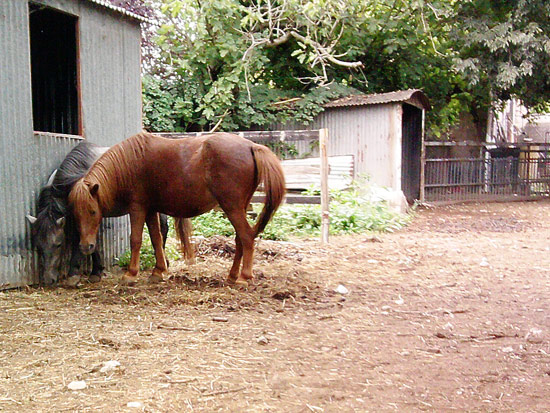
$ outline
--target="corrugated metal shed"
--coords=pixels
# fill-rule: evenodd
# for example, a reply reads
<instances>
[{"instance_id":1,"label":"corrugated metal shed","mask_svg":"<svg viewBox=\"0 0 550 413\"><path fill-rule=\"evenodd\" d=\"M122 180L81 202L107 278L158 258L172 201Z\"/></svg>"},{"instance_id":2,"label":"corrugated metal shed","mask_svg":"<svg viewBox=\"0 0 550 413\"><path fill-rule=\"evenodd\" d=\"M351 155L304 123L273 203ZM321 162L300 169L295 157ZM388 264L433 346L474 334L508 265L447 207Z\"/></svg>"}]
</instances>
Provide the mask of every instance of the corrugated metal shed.
<instances>
[{"instance_id":1,"label":"corrugated metal shed","mask_svg":"<svg viewBox=\"0 0 550 413\"><path fill-rule=\"evenodd\" d=\"M420 89L410 89L409 90L389 92L387 93L354 95L335 100L325 105L326 108L373 105L377 104L396 103L406 103L422 108L420 109L429 110L430 106L428 99Z\"/></svg>"},{"instance_id":2,"label":"corrugated metal shed","mask_svg":"<svg viewBox=\"0 0 550 413\"><path fill-rule=\"evenodd\" d=\"M91 2L111 10L115 11L133 19L135 19L142 22L148 22L150 21L146 18L137 14L131 12L121 7L118 7L106 0L86 0Z\"/></svg>"},{"instance_id":3,"label":"corrugated metal shed","mask_svg":"<svg viewBox=\"0 0 550 413\"><path fill-rule=\"evenodd\" d=\"M70 150L83 138L103 146L110 146L141 130L140 21L137 17L112 7L102 0L34 0L32 3L74 18L76 22L80 125L80 136L48 132L35 133L33 129L33 90L31 72L30 6L28 0L1 0L0 5L0 48L2 55L0 62L0 123L2 130L0 137L0 289L33 283L37 281L30 244L30 230L24 215L35 213L35 205L39 190L50 174ZM103 240L105 260L108 265L128 244L126 234L128 230L127 219L109 220L106 226L117 227L117 231L106 231ZM62 47L61 43L51 47Z\"/></svg>"},{"instance_id":4,"label":"corrugated metal shed","mask_svg":"<svg viewBox=\"0 0 550 413\"><path fill-rule=\"evenodd\" d=\"M368 176L372 183L398 190L403 190L409 200L419 198L421 167L420 159L424 130L424 111L430 109L429 100L420 89L368 95L356 95L338 99L325 105L325 109L306 128L315 129L327 128L329 132L328 156L354 155L356 177L359 175ZM303 129L305 125L288 123L273 125L273 129ZM299 147L300 151L306 152L306 148Z\"/></svg>"}]
</instances>

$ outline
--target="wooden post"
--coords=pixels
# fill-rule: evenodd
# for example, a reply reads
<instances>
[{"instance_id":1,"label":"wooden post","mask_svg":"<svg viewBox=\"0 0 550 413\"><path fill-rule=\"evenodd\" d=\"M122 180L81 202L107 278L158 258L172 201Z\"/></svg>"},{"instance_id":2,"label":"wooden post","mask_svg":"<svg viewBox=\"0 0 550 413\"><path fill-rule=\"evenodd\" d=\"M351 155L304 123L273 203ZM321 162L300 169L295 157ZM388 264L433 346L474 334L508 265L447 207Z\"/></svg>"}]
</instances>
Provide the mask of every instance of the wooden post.
<instances>
[{"instance_id":1,"label":"wooden post","mask_svg":"<svg viewBox=\"0 0 550 413\"><path fill-rule=\"evenodd\" d=\"M328 243L329 237L329 226L330 222L329 205L329 191L328 184L329 168L327 151L328 129L324 128L319 130L320 165L321 179L321 232L321 241L323 244Z\"/></svg>"},{"instance_id":2,"label":"wooden post","mask_svg":"<svg viewBox=\"0 0 550 413\"><path fill-rule=\"evenodd\" d=\"M425 179L426 157L425 132L424 134L425 122L425 112L426 111L422 110L422 116L421 147L421 152L420 175L420 202L425 202L425 183L426 185Z\"/></svg>"}]
</instances>

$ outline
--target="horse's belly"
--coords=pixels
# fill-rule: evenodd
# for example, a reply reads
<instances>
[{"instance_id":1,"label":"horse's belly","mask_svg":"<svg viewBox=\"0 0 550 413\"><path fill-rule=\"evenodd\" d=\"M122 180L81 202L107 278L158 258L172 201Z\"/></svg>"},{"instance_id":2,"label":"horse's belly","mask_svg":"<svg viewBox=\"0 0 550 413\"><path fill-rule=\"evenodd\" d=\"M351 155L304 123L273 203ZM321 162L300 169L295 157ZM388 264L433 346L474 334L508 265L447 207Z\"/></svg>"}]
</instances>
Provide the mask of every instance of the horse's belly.
<instances>
[{"instance_id":1,"label":"horse's belly","mask_svg":"<svg viewBox=\"0 0 550 413\"><path fill-rule=\"evenodd\" d=\"M193 217L207 212L212 209L218 204L214 197L209 192L196 190L186 191L171 193L171 191L166 191L163 195L159 196L159 202L154 209L171 216L185 218Z\"/></svg>"}]
</instances>

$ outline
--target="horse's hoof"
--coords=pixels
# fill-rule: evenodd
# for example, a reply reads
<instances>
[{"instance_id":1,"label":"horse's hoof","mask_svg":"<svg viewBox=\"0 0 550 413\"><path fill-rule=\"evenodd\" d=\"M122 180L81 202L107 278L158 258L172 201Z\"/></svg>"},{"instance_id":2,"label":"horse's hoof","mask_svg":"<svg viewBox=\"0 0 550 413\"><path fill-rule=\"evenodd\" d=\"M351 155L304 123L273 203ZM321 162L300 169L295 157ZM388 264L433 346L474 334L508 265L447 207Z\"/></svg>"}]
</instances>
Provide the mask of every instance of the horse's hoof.
<instances>
[{"instance_id":1,"label":"horse's hoof","mask_svg":"<svg viewBox=\"0 0 550 413\"><path fill-rule=\"evenodd\" d=\"M234 286L240 289L247 289L248 287L248 283L246 280L238 279L234 282Z\"/></svg>"},{"instance_id":2,"label":"horse's hoof","mask_svg":"<svg viewBox=\"0 0 550 413\"><path fill-rule=\"evenodd\" d=\"M97 283L101 281L102 277L102 275L100 274L90 274L88 278L88 282L91 283Z\"/></svg>"},{"instance_id":3,"label":"horse's hoof","mask_svg":"<svg viewBox=\"0 0 550 413\"><path fill-rule=\"evenodd\" d=\"M75 275L68 277L61 285L62 287L67 288L77 288L78 284L79 284L81 279L80 275Z\"/></svg>"},{"instance_id":4,"label":"horse's hoof","mask_svg":"<svg viewBox=\"0 0 550 413\"><path fill-rule=\"evenodd\" d=\"M126 286L133 286L137 284L137 276L133 276L123 275L121 279L120 284Z\"/></svg>"},{"instance_id":5,"label":"horse's hoof","mask_svg":"<svg viewBox=\"0 0 550 413\"><path fill-rule=\"evenodd\" d=\"M164 281L162 274L153 274L149 277L148 282L151 284L156 284L160 283Z\"/></svg>"}]
</instances>

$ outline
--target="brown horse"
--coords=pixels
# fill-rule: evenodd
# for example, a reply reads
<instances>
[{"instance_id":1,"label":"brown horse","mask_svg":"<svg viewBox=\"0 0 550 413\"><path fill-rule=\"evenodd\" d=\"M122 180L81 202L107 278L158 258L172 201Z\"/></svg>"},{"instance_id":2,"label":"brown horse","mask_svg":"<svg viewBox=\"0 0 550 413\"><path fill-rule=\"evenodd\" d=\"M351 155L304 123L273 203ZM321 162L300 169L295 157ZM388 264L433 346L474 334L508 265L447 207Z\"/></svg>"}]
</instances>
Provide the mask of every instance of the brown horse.
<instances>
[{"instance_id":1,"label":"brown horse","mask_svg":"<svg viewBox=\"0 0 550 413\"><path fill-rule=\"evenodd\" d=\"M220 133L178 140L167 139L147 133L140 133L114 146L98 159L83 178L75 184L69 196L69 203L72 208L79 230L81 251L87 255L94 251L99 224L103 216L119 216L129 213L131 226L131 258L129 267L122 280L127 284L135 283L139 267L139 256L144 222L147 222L156 258L156 265L150 278L151 283L161 281L167 269L159 226L158 212L176 217L176 232L184 250L189 257L189 218L202 214L219 205L226 214L236 231L236 252L227 282L245 285L253 277L252 270L254 239L265 227L283 199L285 191L284 175L279 160L268 148L232 134ZM264 208L254 227L249 226L246 217L246 208L261 182L266 195ZM241 259L243 263L239 274Z\"/></svg>"}]
</instances>

